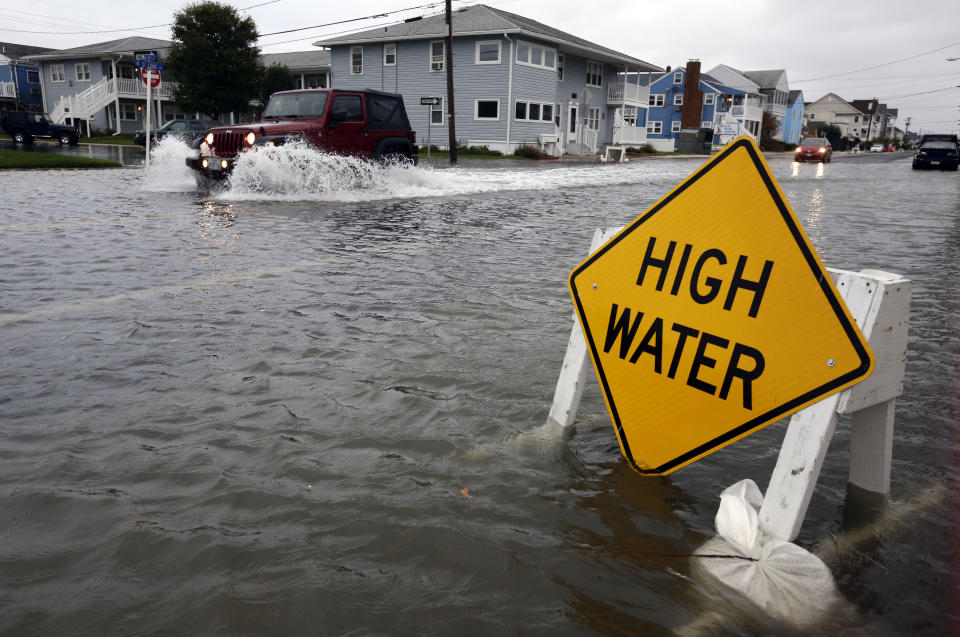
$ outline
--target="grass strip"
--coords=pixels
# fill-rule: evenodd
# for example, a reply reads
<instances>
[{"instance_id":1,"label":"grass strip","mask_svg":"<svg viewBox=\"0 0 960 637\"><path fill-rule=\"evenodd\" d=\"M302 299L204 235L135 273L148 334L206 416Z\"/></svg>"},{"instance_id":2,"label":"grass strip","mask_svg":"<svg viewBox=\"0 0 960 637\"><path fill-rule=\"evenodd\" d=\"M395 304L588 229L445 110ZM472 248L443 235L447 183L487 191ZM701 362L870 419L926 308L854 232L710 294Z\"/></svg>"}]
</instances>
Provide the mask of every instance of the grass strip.
<instances>
[{"instance_id":1,"label":"grass strip","mask_svg":"<svg viewBox=\"0 0 960 637\"><path fill-rule=\"evenodd\" d=\"M121 164L115 161L100 159L57 154L53 153L33 152L5 149L0 149L0 169L64 168L108 168L121 167Z\"/></svg>"}]
</instances>

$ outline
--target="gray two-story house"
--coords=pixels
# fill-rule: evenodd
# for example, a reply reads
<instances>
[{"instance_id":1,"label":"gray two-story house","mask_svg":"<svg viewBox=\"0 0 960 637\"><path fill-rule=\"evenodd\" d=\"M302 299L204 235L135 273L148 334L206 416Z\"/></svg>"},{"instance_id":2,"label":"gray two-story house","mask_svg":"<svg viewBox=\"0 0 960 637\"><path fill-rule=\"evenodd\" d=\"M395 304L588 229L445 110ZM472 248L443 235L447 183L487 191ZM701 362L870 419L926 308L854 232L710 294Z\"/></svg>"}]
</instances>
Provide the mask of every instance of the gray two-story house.
<instances>
[{"instance_id":1,"label":"gray two-story house","mask_svg":"<svg viewBox=\"0 0 960 637\"><path fill-rule=\"evenodd\" d=\"M637 116L637 109L647 109L649 88L624 81L640 72L661 71L659 67L526 18L484 5L473 5L455 11L452 16L455 131L459 145L484 146L510 154L522 145L537 146L551 154L597 152L605 145L636 146L646 142L645 119ZM331 85L338 89L375 89L401 94L421 146L428 141L445 148L449 141L446 99L446 22L443 13L314 43L331 50ZM438 105L421 106L421 97L440 97Z\"/></svg>"}]
</instances>

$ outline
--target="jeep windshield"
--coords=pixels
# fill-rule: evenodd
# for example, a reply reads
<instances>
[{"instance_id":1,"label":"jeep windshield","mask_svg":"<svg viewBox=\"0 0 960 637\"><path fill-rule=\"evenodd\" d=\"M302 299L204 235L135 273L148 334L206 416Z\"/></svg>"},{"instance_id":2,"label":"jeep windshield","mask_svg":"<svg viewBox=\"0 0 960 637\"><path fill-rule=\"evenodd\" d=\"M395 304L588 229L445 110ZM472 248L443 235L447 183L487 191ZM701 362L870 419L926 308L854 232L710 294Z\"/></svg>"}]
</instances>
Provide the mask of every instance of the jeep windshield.
<instances>
[{"instance_id":1,"label":"jeep windshield","mask_svg":"<svg viewBox=\"0 0 960 637\"><path fill-rule=\"evenodd\" d=\"M276 94L271 97L263 114L263 119L271 118L306 117L321 117L325 110L328 98L328 92L303 92L301 93L284 93Z\"/></svg>"}]
</instances>

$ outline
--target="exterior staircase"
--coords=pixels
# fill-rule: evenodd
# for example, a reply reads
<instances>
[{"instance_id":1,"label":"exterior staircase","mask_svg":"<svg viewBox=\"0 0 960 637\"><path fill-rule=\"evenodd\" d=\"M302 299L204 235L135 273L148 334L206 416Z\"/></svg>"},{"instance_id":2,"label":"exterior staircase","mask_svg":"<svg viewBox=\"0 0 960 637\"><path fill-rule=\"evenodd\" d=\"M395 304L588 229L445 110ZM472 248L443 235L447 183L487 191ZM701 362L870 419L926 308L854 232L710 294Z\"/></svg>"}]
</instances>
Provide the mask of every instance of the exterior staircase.
<instances>
[{"instance_id":1,"label":"exterior staircase","mask_svg":"<svg viewBox=\"0 0 960 637\"><path fill-rule=\"evenodd\" d=\"M101 109L105 108L118 98L147 100L147 88L140 79L122 78L104 78L79 94L63 96L51 110L49 117L52 122L63 124L67 118L78 119L88 119ZM166 82L152 91L152 98L163 100L172 100L175 83Z\"/></svg>"}]
</instances>

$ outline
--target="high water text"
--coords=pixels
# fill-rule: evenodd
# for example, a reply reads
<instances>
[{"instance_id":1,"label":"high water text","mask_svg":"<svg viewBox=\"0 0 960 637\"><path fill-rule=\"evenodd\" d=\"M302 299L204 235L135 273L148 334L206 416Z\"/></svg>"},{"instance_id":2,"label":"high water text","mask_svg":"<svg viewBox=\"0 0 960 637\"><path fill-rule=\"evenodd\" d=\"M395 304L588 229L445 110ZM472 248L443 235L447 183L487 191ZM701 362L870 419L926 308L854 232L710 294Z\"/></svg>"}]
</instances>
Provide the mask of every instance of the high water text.
<instances>
[{"instance_id":1,"label":"high water text","mask_svg":"<svg viewBox=\"0 0 960 637\"><path fill-rule=\"evenodd\" d=\"M689 325L652 315L641 310L612 303L603 351L608 354L619 339L618 357L636 365L645 355L652 359L653 371L663 375L665 362L667 379L685 378L686 385L724 400L728 399L735 382L739 381L742 404L748 411L753 405L753 386L765 369L765 358L759 349ZM743 312L747 319L756 319L762 308L762 301L775 264L767 259L759 267L740 254L733 265L722 250L715 248L698 251L690 244L686 244L678 251L678 242L672 240L657 247L657 238L650 236L635 285L674 296L688 295L693 302L700 305L722 303L722 310ZM696 350L681 369L684 351L688 347ZM718 368L722 376L703 370Z\"/></svg>"}]
</instances>

